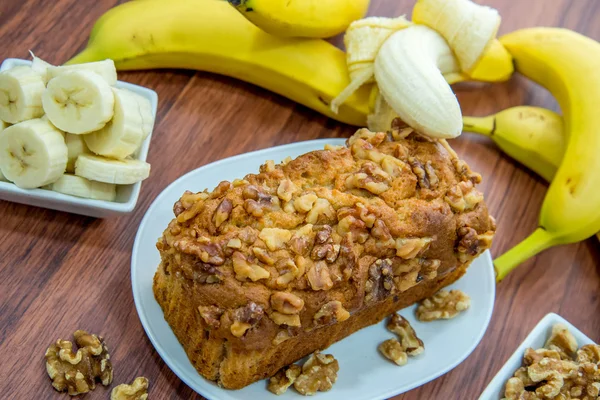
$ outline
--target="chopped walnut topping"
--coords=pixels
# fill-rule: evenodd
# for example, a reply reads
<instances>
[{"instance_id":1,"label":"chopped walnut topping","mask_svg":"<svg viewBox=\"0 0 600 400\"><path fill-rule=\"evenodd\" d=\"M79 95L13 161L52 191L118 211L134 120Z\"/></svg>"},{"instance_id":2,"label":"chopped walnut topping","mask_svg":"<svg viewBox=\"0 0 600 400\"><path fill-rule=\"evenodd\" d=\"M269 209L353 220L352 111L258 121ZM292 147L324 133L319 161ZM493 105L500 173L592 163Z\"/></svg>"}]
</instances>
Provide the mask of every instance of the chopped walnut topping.
<instances>
[{"instance_id":1,"label":"chopped walnut topping","mask_svg":"<svg viewBox=\"0 0 600 400\"><path fill-rule=\"evenodd\" d=\"M345 148L345 146L337 145L326 144L324 147L324 150L335 151L340 150Z\"/></svg>"},{"instance_id":2,"label":"chopped walnut topping","mask_svg":"<svg viewBox=\"0 0 600 400\"><path fill-rule=\"evenodd\" d=\"M45 355L47 372L52 381L53 388L60 392L67 391L72 396L85 393L95 389L97 379L105 386L111 385L113 377L113 371L109 353L103 338L79 329L74 334L75 342L78 347L77 353L73 353L73 343L69 341L59 340L48 348Z\"/></svg>"},{"instance_id":3,"label":"chopped walnut topping","mask_svg":"<svg viewBox=\"0 0 600 400\"><path fill-rule=\"evenodd\" d=\"M305 213L309 212L312 208L314 203L319 199L314 193L310 193L305 195L300 196L294 200L294 206L296 210L300 213Z\"/></svg>"},{"instance_id":4,"label":"chopped walnut topping","mask_svg":"<svg viewBox=\"0 0 600 400\"><path fill-rule=\"evenodd\" d=\"M231 333L236 337L241 337L245 335L245 334L252 326L251 324L238 321L234 321L231 326L230 329Z\"/></svg>"},{"instance_id":5,"label":"chopped walnut topping","mask_svg":"<svg viewBox=\"0 0 600 400\"><path fill-rule=\"evenodd\" d=\"M137 377L132 383L131 385L121 384L112 389L110 400L148 400L148 393L147 393L149 384L148 379L144 377Z\"/></svg>"},{"instance_id":6,"label":"chopped walnut topping","mask_svg":"<svg viewBox=\"0 0 600 400\"><path fill-rule=\"evenodd\" d=\"M476 205L483 201L483 194L475 189L472 181L463 181L450 189L446 195L445 200L455 212L462 212L474 209Z\"/></svg>"},{"instance_id":7,"label":"chopped walnut topping","mask_svg":"<svg viewBox=\"0 0 600 400\"><path fill-rule=\"evenodd\" d=\"M237 251L232 254L232 261L236 279L242 281L249 279L254 282L263 279L268 279L270 276L270 272L256 264L249 263L246 257L240 252Z\"/></svg>"},{"instance_id":8,"label":"chopped walnut topping","mask_svg":"<svg viewBox=\"0 0 600 400\"><path fill-rule=\"evenodd\" d=\"M389 185L387 182L388 174L373 164L369 164L373 166L368 169L374 175L370 175L366 172L359 172L351 175L346 179L345 183L346 189L354 189L352 188L364 189L376 195L383 193L389 189Z\"/></svg>"},{"instance_id":9,"label":"chopped walnut topping","mask_svg":"<svg viewBox=\"0 0 600 400\"><path fill-rule=\"evenodd\" d=\"M422 189L436 189L439 182L439 180L431 163L431 160L426 162L425 167L420 161L413 157L409 157L408 160L413 172L417 176L419 187Z\"/></svg>"},{"instance_id":10,"label":"chopped walnut topping","mask_svg":"<svg viewBox=\"0 0 600 400\"><path fill-rule=\"evenodd\" d=\"M219 205L215 211L213 217L213 221L216 227L220 227L222 223L228 219L233 208L231 200L225 198Z\"/></svg>"},{"instance_id":11,"label":"chopped walnut topping","mask_svg":"<svg viewBox=\"0 0 600 400\"><path fill-rule=\"evenodd\" d=\"M259 234L259 238L263 240L267 246L269 250L273 251L284 248L286 243L290 240L291 236L291 232L289 230L277 228L263 228Z\"/></svg>"},{"instance_id":12,"label":"chopped walnut topping","mask_svg":"<svg viewBox=\"0 0 600 400\"><path fill-rule=\"evenodd\" d=\"M406 166L404 162L395 157L389 156L385 156L381 162L382 169L389 175L393 178L399 177Z\"/></svg>"},{"instance_id":13,"label":"chopped walnut topping","mask_svg":"<svg viewBox=\"0 0 600 400\"><path fill-rule=\"evenodd\" d=\"M233 188L238 187L246 185L249 185L249 183L247 180L243 179L234 179L232 182Z\"/></svg>"},{"instance_id":14,"label":"chopped walnut topping","mask_svg":"<svg viewBox=\"0 0 600 400\"><path fill-rule=\"evenodd\" d=\"M458 240L457 246L456 248L459 253L459 261L464 262L474 257L490 246L493 238L493 232L491 231L481 235L478 235L477 231L470 227L461 227L457 230Z\"/></svg>"},{"instance_id":15,"label":"chopped walnut topping","mask_svg":"<svg viewBox=\"0 0 600 400\"><path fill-rule=\"evenodd\" d=\"M220 319L224 311L224 310L219 307L212 305L207 306L199 306L198 309L200 315L208 326L213 328L218 329L220 325Z\"/></svg>"},{"instance_id":16,"label":"chopped walnut topping","mask_svg":"<svg viewBox=\"0 0 600 400\"><path fill-rule=\"evenodd\" d=\"M301 323L300 318L298 314L292 315L284 314L276 311L271 313L270 318L278 325L285 325L293 327L300 327Z\"/></svg>"},{"instance_id":17,"label":"chopped walnut topping","mask_svg":"<svg viewBox=\"0 0 600 400\"><path fill-rule=\"evenodd\" d=\"M336 301L331 301L323 305L318 312L314 315L313 319L316 325L326 325L337 322L341 322L346 320L350 317L350 313L345 309L340 301L334 300Z\"/></svg>"},{"instance_id":18,"label":"chopped walnut topping","mask_svg":"<svg viewBox=\"0 0 600 400\"><path fill-rule=\"evenodd\" d=\"M300 393L304 395L314 395L318 391L326 391L330 390L337 379L337 373L339 369L338 361L331 355L325 355L315 351L309 358L303 366L301 375L294 381L294 388Z\"/></svg>"},{"instance_id":19,"label":"chopped walnut topping","mask_svg":"<svg viewBox=\"0 0 600 400\"><path fill-rule=\"evenodd\" d=\"M264 167L265 172L271 172L275 170L275 164L273 160L267 160L264 165L263 167Z\"/></svg>"},{"instance_id":20,"label":"chopped walnut topping","mask_svg":"<svg viewBox=\"0 0 600 400\"><path fill-rule=\"evenodd\" d=\"M371 230L371 235L376 239L384 243L390 243L391 240L395 244L389 231L384 221L378 218L374 223L373 227Z\"/></svg>"},{"instance_id":21,"label":"chopped walnut topping","mask_svg":"<svg viewBox=\"0 0 600 400\"><path fill-rule=\"evenodd\" d=\"M282 201L289 202L292 198L293 194L298 190L297 186L290 180L288 179L283 179L279 185L277 190L277 194Z\"/></svg>"},{"instance_id":22,"label":"chopped walnut topping","mask_svg":"<svg viewBox=\"0 0 600 400\"><path fill-rule=\"evenodd\" d=\"M382 153L374 145L362 139L358 138L350 145L350 149L352 154L356 159L360 159L369 160L379 163L386 155ZM376 134L385 139L385 135L382 131Z\"/></svg>"},{"instance_id":23,"label":"chopped walnut topping","mask_svg":"<svg viewBox=\"0 0 600 400\"><path fill-rule=\"evenodd\" d=\"M306 217L306 222L310 224L316 224L318 221L320 215L324 215L329 219L334 219L336 215L335 211L331 205L328 200L320 198L316 200L311 209L308 213Z\"/></svg>"},{"instance_id":24,"label":"chopped walnut topping","mask_svg":"<svg viewBox=\"0 0 600 400\"><path fill-rule=\"evenodd\" d=\"M220 266L225 262L223 251L220 244L212 242L207 237L201 237L196 239L185 237L174 242L173 247L183 253L197 256L203 263Z\"/></svg>"},{"instance_id":25,"label":"chopped walnut topping","mask_svg":"<svg viewBox=\"0 0 600 400\"><path fill-rule=\"evenodd\" d=\"M217 186L213 191L213 192L209 194L209 198L214 199L222 197L230 190L232 186L230 182L226 181L221 181Z\"/></svg>"},{"instance_id":26,"label":"chopped walnut topping","mask_svg":"<svg viewBox=\"0 0 600 400\"><path fill-rule=\"evenodd\" d=\"M288 331L289 330L285 329L279 331L276 336L272 341L272 344L276 346L291 338L292 337Z\"/></svg>"},{"instance_id":27,"label":"chopped walnut topping","mask_svg":"<svg viewBox=\"0 0 600 400\"><path fill-rule=\"evenodd\" d=\"M326 262L322 261L318 261L309 268L307 272L307 278L312 289L316 291L323 290L328 290L333 287L333 283L331 279L330 273L328 268Z\"/></svg>"},{"instance_id":28,"label":"chopped walnut topping","mask_svg":"<svg viewBox=\"0 0 600 400\"><path fill-rule=\"evenodd\" d=\"M408 360L408 356L403 347L398 340L394 339L389 339L380 344L378 348L381 353L388 359L400 366L402 366L406 364Z\"/></svg>"},{"instance_id":29,"label":"chopped walnut topping","mask_svg":"<svg viewBox=\"0 0 600 400\"><path fill-rule=\"evenodd\" d=\"M341 218L336 228L337 231L340 236L344 236L349 233L353 242L364 243L369 239L369 233L365 223L361 220L351 215ZM340 213L338 211L338 218L340 217Z\"/></svg>"},{"instance_id":30,"label":"chopped walnut topping","mask_svg":"<svg viewBox=\"0 0 600 400\"><path fill-rule=\"evenodd\" d=\"M411 259L416 257L427 249L429 245L432 241L432 238L397 238L395 246L396 248L396 255L405 259Z\"/></svg>"},{"instance_id":31,"label":"chopped walnut topping","mask_svg":"<svg viewBox=\"0 0 600 400\"><path fill-rule=\"evenodd\" d=\"M473 172L465 161L461 160L455 157L452 161L455 168L458 173L463 181L469 180L475 184L480 183L482 179L480 174Z\"/></svg>"},{"instance_id":32,"label":"chopped walnut topping","mask_svg":"<svg viewBox=\"0 0 600 400\"><path fill-rule=\"evenodd\" d=\"M260 306L253 302L251 302L245 306L235 309L233 313L233 322L230 328L231 331L234 336L239 337L243 336L247 331L257 324L262 318L264 314L263 307Z\"/></svg>"},{"instance_id":33,"label":"chopped walnut topping","mask_svg":"<svg viewBox=\"0 0 600 400\"><path fill-rule=\"evenodd\" d=\"M308 252L309 248L312 244L315 235L312 224L306 224L294 232L288 244L290 248L295 254L300 255L304 255Z\"/></svg>"},{"instance_id":34,"label":"chopped walnut topping","mask_svg":"<svg viewBox=\"0 0 600 400\"><path fill-rule=\"evenodd\" d=\"M352 146L356 142L361 140L365 141L374 146L377 146L385 141L387 135L383 132L373 132L366 128L360 128L349 138L347 140L347 145Z\"/></svg>"},{"instance_id":35,"label":"chopped walnut topping","mask_svg":"<svg viewBox=\"0 0 600 400\"><path fill-rule=\"evenodd\" d=\"M241 240L238 238L233 238L229 240L227 244L227 247L235 249L240 249L242 246Z\"/></svg>"},{"instance_id":36,"label":"chopped walnut topping","mask_svg":"<svg viewBox=\"0 0 600 400\"><path fill-rule=\"evenodd\" d=\"M296 258L295 262L289 259L285 261L285 266L279 270L280 274L276 281L277 285L284 286L288 284L295 279L300 277L305 274L307 262L304 257L299 255Z\"/></svg>"},{"instance_id":37,"label":"chopped walnut topping","mask_svg":"<svg viewBox=\"0 0 600 400\"><path fill-rule=\"evenodd\" d=\"M283 314L298 314L304 307L304 300L301 298L291 293L278 291L272 294L270 300L272 308L277 311Z\"/></svg>"},{"instance_id":38,"label":"chopped walnut topping","mask_svg":"<svg viewBox=\"0 0 600 400\"><path fill-rule=\"evenodd\" d=\"M369 268L368 279L365 285L365 301L368 303L380 301L392 294L395 289L393 278L393 272L391 266L392 264L390 259L378 259Z\"/></svg>"},{"instance_id":39,"label":"chopped walnut topping","mask_svg":"<svg viewBox=\"0 0 600 400\"><path fill-rule=\"evenodd\" d=\"M407 320L395 312L386 325L387 329L396 334L401 341L402 347L407 354L411 356L415 356L421 354L424 350L424 345L421 339L418 338L413 328Z\"/></svg>"},{"instance_id":40,"label":"chopped walnut topping","mask_svg":"<svg viewBox=\"0 0 600 400\"><path fill-rule=\"evenodd\" d=\"M288 388L292 385L301 373L303 369L297 365L293 364L283 368L277 372L274 376L270 378L268 385L268 390L276 395L280 395L286 392Z\"/></svg>"},{"instance_id":41,"label":"chopped walnut topping","mask_svg":"<svg viewBox=\"0 0 600 400\"><path fill-rule=\"evenodd\" d=\"M563 324L557 324L553 326L552 331L550 336L546 342L544 347L549 348L552 346L556 346L560 351L561 355L564 354L566 356L561 358L571 358L576 352L578 348L578 344L574 336L569 332L567 327Z\"/></svg>"},{"instance_id":42,"label":"chopped walnut topping","mask_svg":"<svg viewBox=\"0 0 600 400\"><path fill-rule=\"evenodd\" d=\"M422 301L416 311L417 318L421 321L426 322L441 319L450 319L455 317L461 312L469 308L470 306L470 297L460 290L453 290L449 291L445 290L441 290L433 296Z\"/></svg>"},{"instance_id":43,"label":"chopped walnut topping","mask_svg":"<svg viewBox=\"0 0 600 400\"><path fill-rule=\"evenodd\" d=\"M268 252L268 251L259 247L253 247L252 250L255 257L260 261L268 265L272 265L275 264L276 259L272 257Z\"/></svg>"}]
</instances>

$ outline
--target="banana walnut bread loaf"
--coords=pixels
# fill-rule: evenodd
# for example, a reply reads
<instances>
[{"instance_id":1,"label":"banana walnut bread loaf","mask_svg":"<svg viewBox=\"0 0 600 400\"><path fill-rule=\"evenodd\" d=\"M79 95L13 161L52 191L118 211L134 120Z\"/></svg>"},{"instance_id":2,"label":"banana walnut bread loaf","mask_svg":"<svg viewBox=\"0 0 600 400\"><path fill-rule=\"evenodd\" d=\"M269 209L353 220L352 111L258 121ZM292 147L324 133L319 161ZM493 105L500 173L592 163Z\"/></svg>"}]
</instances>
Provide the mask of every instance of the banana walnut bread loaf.
<instances>
[{"instance_id":1,"label":"banana walnut bread loaf","mask_svg":"<svg viewBox=\"0 0 600 400\"><path fill-rule=\"evenodd\" d=\"M167 320L199 374L226 388L237 389L274 374L281 368L319 349L323 349L362 328L378 322L391 313L429 296L461 277L472 260L491 245L496 225L488 212L481 193L473 187L482 179L459 159L445 141L432 141L406 129L377 134L362 128L347 141L347 147L328 147L276 165L270 160L260 167L260 174L249 174L244 179L220 183L212 192L184 193L174 207L175 216L156 245L162 260L154 279L154 294Z\"/></svg>"}]
</instances>

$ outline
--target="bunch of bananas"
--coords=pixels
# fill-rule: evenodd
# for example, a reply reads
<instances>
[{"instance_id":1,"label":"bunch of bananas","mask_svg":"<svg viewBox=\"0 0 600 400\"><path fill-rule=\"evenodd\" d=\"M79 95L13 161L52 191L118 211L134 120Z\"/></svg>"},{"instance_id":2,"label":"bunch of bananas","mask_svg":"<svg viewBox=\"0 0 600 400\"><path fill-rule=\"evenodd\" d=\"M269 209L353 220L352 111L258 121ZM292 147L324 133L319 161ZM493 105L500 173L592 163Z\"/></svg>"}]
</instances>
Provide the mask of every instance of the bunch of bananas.
<instances>
[{"instance_id":1,"label":"bunch of bananas","mask_svg":"<svg viewBox=\"0 0 600 400\"><path fill-rule=\"evenodd\" d=\"M213 0L147 0L127 2L110 10L100 17L92 29L87 47L66 64L77 64L111 58L119 70L174 68L194 69L222 74L252 83L284 96L338 121L357 126L365 126L374 105L373 83L363 85L346 98L336 111L331 110L331 102L351 83L345 53L322 38L344 31L353 21L365 15L369 2L365 0L304 0L282 10L278 8L282 0L230 0L237 8L225 1ZM508 79L512 72L512 61L505 49L497 44L485 52L471 75L461 74L457 63L450 62L450 68L444 71L446 80L452 83L466 80L499 81Z\"/></svg>"},{"instance_id":2,"label":"bunch of bananas","mask_svg":"<svg viewBox=\"0 0 600 400\"><path fill-rule=\"evenodd\" d=\"M539 227L525 240L494 261L498 280L502 279L517 266L527 259L552 246L577 242L588 238L600 231L600 176L595 170L600 141L596 120L600 106L600 43L570 30L555 28L530 28L513 32L499 39L514 58L517 71L548 89L556 98L564 114L562 118L551 111L532 107L519 107L506 110L495 115L484 118L464 117L464 130L488 134L507 153L530 168L551 183L543 203L539 219Z\"/></svg>"}]
</instances>

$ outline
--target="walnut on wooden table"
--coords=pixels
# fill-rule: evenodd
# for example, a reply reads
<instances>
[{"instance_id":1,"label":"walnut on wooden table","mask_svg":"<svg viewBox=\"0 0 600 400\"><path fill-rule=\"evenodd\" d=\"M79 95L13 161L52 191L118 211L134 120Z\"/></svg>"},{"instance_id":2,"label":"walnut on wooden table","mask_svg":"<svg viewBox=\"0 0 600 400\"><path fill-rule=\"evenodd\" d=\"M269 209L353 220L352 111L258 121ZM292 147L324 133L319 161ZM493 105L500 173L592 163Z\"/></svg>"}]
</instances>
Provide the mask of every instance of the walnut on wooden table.
<instances>
[{"instance_id":1,"label":"walnut on wooden table","mask_svg":"<svg viewBox=\"0 0 600 400\"><path fill-rule=\"evenodd\" d=\"M456 317L459 313L468 309L471 303L469 296L460 290L453 290L449 291L445 290L441 290L431 297L423 300L416 310L416 315L419 321L426 322L442 319L450 319Z\"/></svg>"},{"instance_id":2,"label":"walnut on wooden table","mask_svg":"<svg viewBox=\"0 0 600 400\"><path fill-rule=\"evenodd\" d=\"M148 400L148 387L149 383L147 378L143 377L137 377L130 385L126 384L121 384L112 389L110 400Z\"/></svg>"},{"instance_id":3,"label":"walnut on wooden table","mask_svg":"<svg viewBox=\"0 0 600 400\"><path fill-rule=\"evenodd\" d=\"M47 349L45 356L47 373L52 380L53 387L60 392L67 391L70 396L86 393L95 389L97 379L105 386L112 384L113 374L112 365L106 344L101 336L94 335L82 330L77 330L74 334L75 342L78 348L77 352L73 352L73 342L59 339Z\"/></svg>"}]
</instances>

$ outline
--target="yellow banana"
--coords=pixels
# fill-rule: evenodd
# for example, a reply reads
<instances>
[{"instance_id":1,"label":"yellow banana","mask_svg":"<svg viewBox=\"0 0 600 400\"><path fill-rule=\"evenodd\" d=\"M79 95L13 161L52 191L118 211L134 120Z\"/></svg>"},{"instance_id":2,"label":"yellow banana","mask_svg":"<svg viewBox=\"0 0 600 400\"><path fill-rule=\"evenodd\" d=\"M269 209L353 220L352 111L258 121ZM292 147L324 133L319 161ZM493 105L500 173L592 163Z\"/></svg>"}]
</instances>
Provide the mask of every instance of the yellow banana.
<instances>
[{"instance_id":1,"label":"yellow banana","mask_svg":"<svg viewBox=\"0 0 600 400\"><path fill-rule=\"evenodd\" d=\"M538 107L520 106L504 110L496 114L483 117L477 117L463 116L463 130L482 134L489 137L507 154L532 170L549 182L553 179L564 155L566 141L563 126L563 120L561 116L550 110Z\"/></svg>"},{"instance_id":2,"label":"yellow banana","mask_svg":"<svg viewBox=\"0 0 600 400\"><path fill-rule=\"evenodd\" d=\"M95 61L112 58L119 70L170 68L198 69L234 77L257 85L289 98L329 117L352 125L365 126L370 109L372 84L363 85L341 105L338 113L332 112L329 106L332 100L350 84L345 53L329 43L319 39L280 38L266 33L249 22L225 1L211 0L170 0L145 0L127 2L108 11L94 24L87 48L66 63L71 64ZM498 65L512 67L511 58L502 46L492 47L485 54L476 70L478 79L484 81L495 81L499 80ZM454 82L471 79L455 72L452 78Z\"/></svg>"},{"instance_id":3,"label":"yellow banana","mask_svg":"<svg viewBox=\"0 0 600 400\"><path fill-rule=\"evenodd\" d=\"M144 0L124 3L110 10L99 19L92 30L87 48L66 64L70 64L112 58L119 70L166 68L180 68L195 69L228 75L257 85L282 95L337 120L353 125L365 126L369 110L368 103L371 85L361 88L341 107L337 115L330 111L329 103L349 82L345 60L345 53L329 43L318 39L301 39L281 38L265 33L243 17L225 1L209 0L190 1L186 0Z\"/></svg>"},{"instance_id":4,"label":"yellow banana","mask_svg":"<svg viewBox=\"0 0 600 400\"><path fill-rule=\"evenodd\" d=\"M550 186L541 209L538 229L522 242L494 261L498 280L502 279L521 262L554 245L577 242L592 236L600 230L600 175L596 172L600 166L600 137L598 133L600 101L600 43L570 30L557 28L530 28L513 32L501 38L501 42L514 57L516 70L549 90L556 98L564 114L564 124L567 137L567 145L563 160Z\"/></svg>"},{"instance_id":5,"label":"yellow banana","mask_svg":"<svg viewBox=\"0 0 600 400\"><path fill-rule=\"evenodd\" d=\"M464 131L478 133L489 137L508 155L535 172L549 182L553 179L562 160L566 146L566 134L564 130L564 124L561 116L550 110L538 107L526 106L519 106L504 110L496 114L485 117L477 117L463 116ZM595 235L600 239L600 232Z\"/></svg>"},{"instance_id":6,"label":"yellow banana","mask_svg":"<svg viewBox=\"0 0 600 400\"><path fill-rule=\"evenodd\" d=\"M300 1L280 0L227 0L246 18L260 28L273 35L284 37L297 37L326 38L334 36L345 31L351 22L364 17L369 7L370 0L304 0Z\"/></svg>"}]
</instances>

